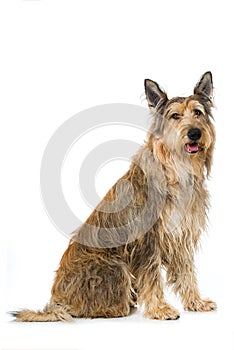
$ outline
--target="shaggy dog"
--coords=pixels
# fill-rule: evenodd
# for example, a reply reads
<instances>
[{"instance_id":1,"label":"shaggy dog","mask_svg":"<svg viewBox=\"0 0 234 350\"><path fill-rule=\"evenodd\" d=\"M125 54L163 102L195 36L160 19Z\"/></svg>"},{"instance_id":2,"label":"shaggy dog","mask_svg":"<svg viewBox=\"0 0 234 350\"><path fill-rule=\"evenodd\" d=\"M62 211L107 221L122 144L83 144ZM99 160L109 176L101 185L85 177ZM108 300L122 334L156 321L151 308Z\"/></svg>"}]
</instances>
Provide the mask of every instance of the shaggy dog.
<instances>
[{"instance_id":1,"label":"shaggy dog","mask_svg":"<svg viewBox=\"0 0 234 350\"><path fill-rule=\"evenodd\" d=\"M167 284L180 296L185 310L196 311L210 311L216 309L216 304L208 299L202 299L198 289L194 266L194 255L202 232L206 227L206 220L209 198L204 182L210 172L215 141L215 133L211 116L213 86L211 72L206 72L195 87L193 95L186 98L180 97L170 99L155 81L145 80L145 92L149 107L153 117L153 121L148 133L146 142L134 157L128 171L109 191L101 202L82 226L75 231L67 249L62 258L54 281L50 303L41 311L22 310L13 314L18 321L49 321L70 320L74 317L94 318L99 317L108 318L126 316L135 305L144 305L144 313L147 318L162 320L179 319L179 312L167 303L163 294L164 285L161 273L163 267L166 271Z\"/></svg>"}]
</instances>

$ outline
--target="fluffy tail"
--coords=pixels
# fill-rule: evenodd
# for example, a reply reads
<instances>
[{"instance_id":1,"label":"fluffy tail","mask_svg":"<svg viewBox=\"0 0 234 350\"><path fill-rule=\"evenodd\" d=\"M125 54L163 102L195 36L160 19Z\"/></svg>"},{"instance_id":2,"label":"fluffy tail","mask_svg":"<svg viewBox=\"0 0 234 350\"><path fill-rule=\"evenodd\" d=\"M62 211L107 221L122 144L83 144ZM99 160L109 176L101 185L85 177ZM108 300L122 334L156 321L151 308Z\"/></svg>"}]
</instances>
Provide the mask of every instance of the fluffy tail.
<instances>
[{"instance_id":1,"label":"fluffy tail","mask_svg":"<svg viewBox=\"0 0 234 350\"><path fill-rule=\"evenodd\" d=\"M18 311L14 312L10 312L10 314L16 318L16 321L27 322L45 322L66 321L72 321L73 319L70 313L69 312L68 308L59 304L49 304L42 310L44 311L33 311L25 309L25 310Z\"/></svg>"}]
</instances>

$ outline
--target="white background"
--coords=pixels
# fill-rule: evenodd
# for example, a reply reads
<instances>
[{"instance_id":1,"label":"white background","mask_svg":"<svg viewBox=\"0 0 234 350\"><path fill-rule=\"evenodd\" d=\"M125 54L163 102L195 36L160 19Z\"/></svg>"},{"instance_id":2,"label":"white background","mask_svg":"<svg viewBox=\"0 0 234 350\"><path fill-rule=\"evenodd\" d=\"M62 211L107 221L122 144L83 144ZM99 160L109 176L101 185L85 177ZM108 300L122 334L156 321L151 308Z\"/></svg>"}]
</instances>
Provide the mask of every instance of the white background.
<instances>
[{"instance_id":1,"label":"white background","mask_svg":"<svg viewBox=\"0 0 234 350\"><path fill-rule=\"evenodd\" d=\"M1 110L1 270L1 340L3 349L143 349L175 349L234 350L233 321L233 242L233 124L234 115L233 108L233 10L231 1L181 1L121 1L78 1L68 0L8 1L1 1L0 18L1 48L0 60ZM217 312L206 314L184 313L178 300L169 295L169 300L182 311L180 321L164 322L145 320L139 312L125 319L107 320L78 320L71 324L16 324L4 312L22 307L42 308L49 299L52 280L62 254L69 241L57 231L45 213L41 199L39 184L40 163L46 144L55 130L66 120L78 112L96 105L115 102L129 103L147 106L142 96L144 91L143 82L146 77L155 80L168 91L169 96L191 94L193 86L207 69L213 72L215 90L217 142L212 177L209 187L212 195L209 234L203 238L203 248L197 259L198 275L202 295L212 297L218 304ZM99 190L106 182L99 176Z\"/></svg>"}]
</instances>

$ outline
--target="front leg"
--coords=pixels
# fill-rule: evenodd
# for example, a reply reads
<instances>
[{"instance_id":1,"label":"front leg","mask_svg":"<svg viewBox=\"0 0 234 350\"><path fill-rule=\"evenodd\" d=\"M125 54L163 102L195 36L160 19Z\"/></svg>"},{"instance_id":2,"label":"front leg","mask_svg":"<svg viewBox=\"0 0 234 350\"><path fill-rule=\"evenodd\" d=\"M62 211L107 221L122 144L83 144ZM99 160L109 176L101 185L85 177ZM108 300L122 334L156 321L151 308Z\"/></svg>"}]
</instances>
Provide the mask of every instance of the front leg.
<instances>
[{"instance_id":1,"label":"front leg","mask_svg":"<svg viewBox=\"0 0 234 350\"><path fill-rule=\"evenodd\" d=\"M173 286L175 292L180 295L183 305L185 310L192 311L196 311L205 312L214 310L217 308L216 303L211 300L207 299L202 299L199 292L198 287L197 280L194 267L193 256L191 255L184 260L180 255L179 259L174 257L170 264L167 264L167 276L168 284Z\"/></svg>"},{"instance_id":2,"label":"front leg","mask_svg":"<svg viewBox=\"0 0 234 350\"><path fill-rule=\"evenodd\" d=\"M142 271L137 279L137 287L139 295L138 300L139 306L144 304L145 308L145 314L144 312L145 317L153 319L164 320L177 320L180 316L178 311L167 303L164 298L163 289L163 283L161 275L161 265L155 266L156 265L148 267L146 271Z\"/></svg>"}]
</instances>

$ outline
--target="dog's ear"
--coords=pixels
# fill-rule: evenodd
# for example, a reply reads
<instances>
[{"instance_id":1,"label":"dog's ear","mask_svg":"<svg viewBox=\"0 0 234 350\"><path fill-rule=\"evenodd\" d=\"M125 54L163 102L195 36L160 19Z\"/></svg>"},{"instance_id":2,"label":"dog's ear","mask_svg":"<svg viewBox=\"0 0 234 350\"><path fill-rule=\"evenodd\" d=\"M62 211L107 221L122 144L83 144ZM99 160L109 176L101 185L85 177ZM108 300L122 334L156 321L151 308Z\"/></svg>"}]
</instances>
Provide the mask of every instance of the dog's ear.
<instances>
[{"instance_id":1,"label":"dog's ear","mask_svg":"<svg viewBox=\"0 0 234 350\"><path fill-rule=\"evenodd\" d=\"M153 111L158 106L161 101L165 101L164 102L167 100L167 96L165 92L161 89L157 83L149 79L145 79L144 83L145 87L145 91L146 97L148 104L149 108Z\"/></svg>"},{"instance_id":2,"label":"dog's ear","mask_svg":"<svg viewBox=\"0 0 234 350\"><path fill-rule=\"evenodd\" d=\"M207 71L209 72L204 73L201 78L199 82L197 84L194 89L194 94L203 95L204 95L210 99L212 99L213 93L213 83L212 76L211 72Z\"/></svg>"}]
</instances>

